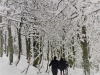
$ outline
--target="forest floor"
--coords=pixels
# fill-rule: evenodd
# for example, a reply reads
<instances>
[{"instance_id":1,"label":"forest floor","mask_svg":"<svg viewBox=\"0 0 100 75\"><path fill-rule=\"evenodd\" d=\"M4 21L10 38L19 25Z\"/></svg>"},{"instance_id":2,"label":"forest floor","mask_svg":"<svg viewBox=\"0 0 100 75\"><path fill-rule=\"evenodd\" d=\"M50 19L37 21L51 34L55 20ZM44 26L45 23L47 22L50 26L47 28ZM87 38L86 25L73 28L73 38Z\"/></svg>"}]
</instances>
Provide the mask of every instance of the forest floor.
<instances>
[{"instance_id":1,"label":"forest floor","mask_svg":"<svg viewBox=\"0 0 100 75\"><path fill-rule=\"evenodd\" d=\"M41 69L41 73L37 74L38 70L38 69L32 66L30 66L28 71L27 74L23 73L20 72L22 71L28 66L27 61L26 61L24 56L21 56L20 62L19 62L18 66L15 66L16 61L17 57L15 55L14 57L14 63L11 65L9 65L9 58L5 56L7 55L3 55L3 57L0 57L0 75L52 75L51 71L48 73L44 72L46 71L46 64L45 66L46 62L44 60L43 68ZM67 75L83 75L82 72L82 70L80 69L74 69L74 70L70 68L69 69L69 74ZM60 71L58 69L58 75L60 75ZM97 74L93 74L96 75L100 75L100 73L95 73ZM26 62L26 63L25 64L25 62Z\"/></svg>"}]
</instances>

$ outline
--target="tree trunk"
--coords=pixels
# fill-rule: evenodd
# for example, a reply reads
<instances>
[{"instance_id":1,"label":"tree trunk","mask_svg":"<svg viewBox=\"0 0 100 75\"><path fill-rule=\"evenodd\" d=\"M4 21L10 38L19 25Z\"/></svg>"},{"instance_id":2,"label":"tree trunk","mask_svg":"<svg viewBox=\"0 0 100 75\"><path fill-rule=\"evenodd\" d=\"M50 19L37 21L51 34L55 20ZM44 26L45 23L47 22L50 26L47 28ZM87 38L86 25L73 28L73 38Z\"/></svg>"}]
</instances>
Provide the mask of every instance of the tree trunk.
<instances>
[{"instance_id":1,"label":"tree trunk","mask_svg":"<svg viewBox=\"0 0 100 75\"><path fill-rule=\"evenodd\" d=\"M39 42L39 55L43 50L43 38L45 37L41 36L40 35ZM42 53L39 57L39 64L40 64L42 60L42 55L43 55Z\"/></svg>"},{"instance_id":2,"label":"tree trunk","mask_svg":"<svg viewBox=\"0 0 100 75\"><path fill-rule=\"evenodd\" d=\"M31 57L30 45L30 38L27 38L27 55L28 63L30 63Z\"/></svg>"},{"instance_id":3,"label":"tree trunk","mask_svg":"<svg viewBox=\"0 0 100 75\"><path fill-rule=\"evenodd\" d=\"M49 50L50 46L49 42L48 40L48 45L47 56L47 62L48 60L46 72L50 69L48 67L49 65L49 52L50 48Z\"/></svg>"},{"instance_id":4,"label":"tree trunk","mask_svg":"<svg viewBox=\"0 0 100 75\"><path fill-rule=\"evenodd\" d=\"M10 61L10 66L12 62L13 64L13 41L11 33L11 26L9 24L8 28L8 32L9 36L8 40L8 44L10 55L9 57Z\"/></svg>"},{"instance_id":5,"label":"tree trunk","mask_svg":"<svg viewBox=\"0 0 100 75\"><path fill-rule=\"evenodd\" d=\"M90 75L90 66L89 62L88 58L89 60L88 53L88 45L86 35L86 27L84 25L82 28L82 34L85 36L82 36L82 39L85 41L81 41L81 44L83 52L83 57L82 55L83 59L83 63L84 73L86 75Z\"/></svg>"},{"instance_id":6,"label":"tree trunk","mask_svg":"<svg viewBox=\"0 0 100 75\"><path fill-rule=\"evenodd\" d=\"M19 49L18 56L18 60L16 64L16 66L17 66L20 60L20 58L22 53L22 49L21 36L21 27L22 23L20 23L20 28L18 30L18 39Z\"/></svg>"},{"instance_id":7,"label":"tree trunk","mask_svg":"<svg viewBox=\"0 0 100 75\"><path fill-rule=\"evenodd\" d=\"M50 41L51 53L51 59L53 59L53 47L51 42Z\"/></svg>"},{"instance_id":8,"label":"tree trunk","mask_svg":"<svg viewBox=\"0 0 100 75\"><path fill-rule=\"evenodd\" d=\"M73 69L75 66L75 54L74 43L74 37L72 37L72 45L73 57Z\"/></svg>"},{"instance_id":9,"label":"tree trunk","mask_svg":"<svg viewBox=\"0 0 100 75\"><path fill-rule=\"evenodd\" d=\"M0 49L0 57L4 56L3 55L3 39L2 30L0 30L0 36L1 34L0 39L0 44L1 42Z\"/></svg>"},{"instance_id":10,"label":"tree trunk","mask_svg":"<svg viewBox=\"0 0 100 75\"><path fill-rule=\"evenodd\" d=\"M37 46L37 41L35 39L33 43L34 49L33 47L34 51L34 58L36 58L38 56L39 52ZM39 57L34 61L33 66L37 67L39 59Z\"/></svg>"},{"instance_id":11,"label":"tree trunk","mask_svg":"<svg viewBox=\"0 0 100 75\"><path fill-rule=\"evenodd\" d=\"M26 59L28 59L29 52L28 49L28 42L27 37L25 37L26 43Z\"/></svg>"},{"instance_id":12,"label":"tree trunk","mask_svg":"<svg viewBox=\"0 0 100 75\"><path fill-rule=\"evenodd\" d=\"M37 29L35 35L37 36L33 36L33 47L34 55L34 59L38 56L40 51L39 46L39 41L40 37L39 39L39 33L37 33ZM39 57L34 61L33 66L37 67L37 64L38 66L40 59L39 61Z\"/></svg>"},{"instance_id":13,"label":"tree trunk","mask_svg":"<svg viewBox=\"0 0 100 75\"><path fill-rule=\"evenodd\" d=\"M7 50L6 55L8 58L8 55L9 49L7 45Z\"/></svg>"},{"instance_id":14,"label":"tree trunk","mask_svg":"<svg viewBox=\"0 0 100 75\"><path fill-rule=\"evenodd\" d=\"M5 55L7 52L7 46L6 42L7 40L6 35L6 31L5 33Z\"/></svg>"}]
</instances>

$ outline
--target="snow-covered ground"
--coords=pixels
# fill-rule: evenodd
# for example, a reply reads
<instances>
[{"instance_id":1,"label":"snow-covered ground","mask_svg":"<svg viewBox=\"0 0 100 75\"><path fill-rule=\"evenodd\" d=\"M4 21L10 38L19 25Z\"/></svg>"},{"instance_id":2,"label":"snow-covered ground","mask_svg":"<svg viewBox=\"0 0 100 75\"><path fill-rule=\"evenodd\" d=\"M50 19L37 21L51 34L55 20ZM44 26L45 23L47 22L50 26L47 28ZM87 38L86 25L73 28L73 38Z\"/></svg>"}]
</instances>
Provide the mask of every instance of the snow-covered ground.
<instances>
[{"instance_id":1,"label":"snow-covered ground","mask_svg":"<svg viewBox=\"0 0 100 75\"><path fill-rule=\"evenodd\" d=\"M28 65L26 62L27 62L25 57L23 56L21 56L21 59L18 65L19 66L15 66L15 61L16 63L17 58L18 57L14 56L14 63L11 65L9 65L9 59L8 56L7 58L5 54L2 58L0 56L0 75L48 75L52 75L51 71L48 73L44 72L46 71L46 62L44 61L43 67L44 67L41 71L41 73L39 74L37 74L38 70L38 69L32 66L30 66L27 74L23 73L20 72L25 69ZM69 74L67 75L83 75L82 72L82 70L80 69L74 69L74 70L70 68L69 69ZM96 73L98 74L93 74L96 75L100 75L100 73ZM58 75L60 75L60 71L58 71Z\"/></svg>"}]
</instances>

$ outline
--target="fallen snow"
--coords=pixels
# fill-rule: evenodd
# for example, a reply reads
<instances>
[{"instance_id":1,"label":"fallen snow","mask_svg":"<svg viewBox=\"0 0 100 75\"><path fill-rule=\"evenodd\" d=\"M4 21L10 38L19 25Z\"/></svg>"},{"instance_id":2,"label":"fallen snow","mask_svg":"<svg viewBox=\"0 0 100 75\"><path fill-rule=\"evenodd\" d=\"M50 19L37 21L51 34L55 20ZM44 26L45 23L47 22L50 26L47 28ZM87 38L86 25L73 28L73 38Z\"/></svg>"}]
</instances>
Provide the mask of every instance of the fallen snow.
<instances>
[{"instance_id":1,"label":"fallen snow","mask_svg":"<svg viewBox=\"0 0 100 75\"><path fill-rule=\"evenodd\" d=\"M30 66L27 74L23 73L20 72L23 70L28 66L25 56L21 56L21 59L18 65L19 66L15 66L16 60L17 60L17 56L14 55L14 63L11 65L9 65L9 59L10 58L6 57L6 55L2 56L4 57L0 57L0 75L52 75L51 71L49 68L50 72L48 73L44 72L46 71L46 65L44 65L48 62L44 61L43 68L44 69L42 69L40 74L37 74L38 70L38 69L32 66ZM77 69L77 68L73 70L74 69L69 68L69 74L67 75L83 75L82 70L83 69ZM58 69L58 75L60 75L60 71ZM100 75L100 73L95 73L97 74L93 74L96 75Z\"/></svg>"},{"instance_id":2,"label":"fallen snow","mask_svg":"<svg viewBox=\"0 0 100 75\"><path fill-rule=\"evenodd\" d=\"M96 3L100 2L100 0L90 0L90 2L95 3Z\"/></svg>"}]
</instances>

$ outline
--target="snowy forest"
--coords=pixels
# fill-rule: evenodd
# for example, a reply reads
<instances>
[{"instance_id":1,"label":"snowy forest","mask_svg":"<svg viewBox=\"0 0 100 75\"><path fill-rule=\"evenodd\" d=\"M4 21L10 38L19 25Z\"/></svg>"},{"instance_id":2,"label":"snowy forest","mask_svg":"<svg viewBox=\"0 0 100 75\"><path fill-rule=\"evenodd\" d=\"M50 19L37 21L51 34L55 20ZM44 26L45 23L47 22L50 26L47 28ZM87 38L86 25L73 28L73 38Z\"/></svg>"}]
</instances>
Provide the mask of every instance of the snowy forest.
<instances>
[{"instance_id":1,"label":"snowy forest","mask_svg":"<svg viewBox=\"0 0 100 75\"><path fill-rule=\"evenodd\" d=\"M56 56L58 60L62 57L67 60L69 64L69 68L75 70L73 69L79 68L77 69L82 69L82 75L97 75L94 73L99 73L99 75L100 75L100 39L100 24L99 26L100 20L100 0L0 0L0 62L3 58L5 54L7 58L9 63L8 65L12 64L17 67L19 64L23 66L23 63L27 63L26 67L22 67L21 73L24 73L28 75L27 73L29 70L30 66L38 69L37 72L41 75L41 70L43 69L47 72L49 71L49 67L48 65L55 55ZM22 59L26 60L27 61L20 64L20 63ZM46 64L43 64L45 60ZM44 69L44 65L46 66L45 69ZM0 75L4 75L2 74L0 74ZM73 74L68 74L71 75Z\"/></svg>"}]
</instances>

